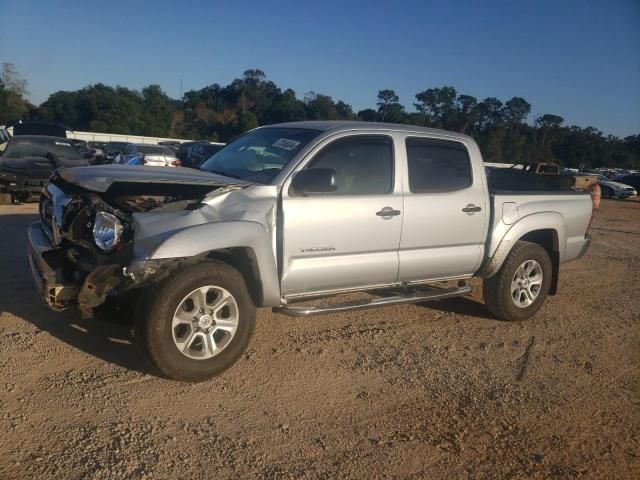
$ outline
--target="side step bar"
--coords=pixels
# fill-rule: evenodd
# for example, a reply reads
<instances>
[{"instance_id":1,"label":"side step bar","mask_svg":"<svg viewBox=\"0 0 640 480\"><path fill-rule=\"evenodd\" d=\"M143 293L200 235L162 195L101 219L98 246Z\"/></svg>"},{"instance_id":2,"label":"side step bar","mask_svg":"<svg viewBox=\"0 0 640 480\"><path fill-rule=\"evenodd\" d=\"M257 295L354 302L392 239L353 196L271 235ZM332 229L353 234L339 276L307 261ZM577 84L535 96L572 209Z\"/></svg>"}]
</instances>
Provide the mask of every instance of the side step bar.
<instances>
[{"instance_id":1,"label":"side step bar","mask_svg":"<svg viewBox=\"0 0 640 480\"><path fill-rule=\"evenodd\" d=\"M272 311L291 316L309 316L322 314L341 313L339 312L367 309L393 305L417 303L434 300L441 300L465 295L471 292L472 288L466 284L462 286L445 289L440 289L429 287L419 289L415 289L410 293L386 297L377 298L370 301L356 301L333 305L303 306L298 307L292 306L286 306L274 307Z\"/></svg>"}]
</instances>

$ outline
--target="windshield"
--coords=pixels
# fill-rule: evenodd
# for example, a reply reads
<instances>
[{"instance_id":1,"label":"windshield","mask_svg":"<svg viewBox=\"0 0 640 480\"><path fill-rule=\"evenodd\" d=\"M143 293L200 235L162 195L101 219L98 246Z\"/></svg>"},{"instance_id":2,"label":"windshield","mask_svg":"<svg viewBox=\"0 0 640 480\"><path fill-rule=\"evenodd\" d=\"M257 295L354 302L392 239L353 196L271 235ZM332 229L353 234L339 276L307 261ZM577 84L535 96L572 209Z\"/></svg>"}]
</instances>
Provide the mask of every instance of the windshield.
<instances>
[{"instance_id":1,"label":"windshield","mask_svg":"<svg viewBox=\"0 0 640 480\"><path fill-rule=\"evenodd\" d=\"M6 149L4 156L8 158L45 157L49 152L56 158L60 158L72 160L82 160L81 155L73 144L64 138L45 138L23 137L13 137Z\"/></svg>"},{"instance_id":2,"label":"windshield","mask_svg":"<svg viewBox=\"0 0 640 480\"><path fill-rule=\"evenodd\" d=\"M201 165L202 170L252 182L267 184L271 182L295 155L300 151L315 137L321 132L315 130L296 128L261 128L244 135L229 144Z\"/></svg>"}]
</instances>

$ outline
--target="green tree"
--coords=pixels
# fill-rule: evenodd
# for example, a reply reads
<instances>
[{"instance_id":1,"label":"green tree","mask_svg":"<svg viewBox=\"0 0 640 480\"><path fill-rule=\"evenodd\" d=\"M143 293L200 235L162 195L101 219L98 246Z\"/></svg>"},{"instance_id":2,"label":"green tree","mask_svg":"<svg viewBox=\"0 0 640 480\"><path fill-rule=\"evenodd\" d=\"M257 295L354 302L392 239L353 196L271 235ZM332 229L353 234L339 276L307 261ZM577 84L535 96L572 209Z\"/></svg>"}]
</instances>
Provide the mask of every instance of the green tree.
<instances>
[{"instance_id":1,"label":"green tree","mask_svg":"<svg viewBox=\"0 0 640 480\"><path fill-rule=\"evenodd\" d=\"M457 97L455 105L456 115L456 124L453 128L458 131L465 133L471 133L474 125L476 125L478 121L478 103L476 97L462 94Z\"/></svg>"},{"instance_id":2,"label":"green tree","mask_svg":"<svg viewBox=\"0 0 640 480\"><path fill-rule=\"evenodd\" d=\"M454 87L447 86L440 88L434 88L425 90L416 94L415 97L417 101L414 105L418 111L422 113L424 118L424 124L438 128L451 128L456 125L457 121L456 114L456 101L457 93Z\"/></svg>"},{"instance_id":3,"label":"green tree","mask_svg":"<svg viewBox=\"0 0 640 480\"><path fill-rule=\"evenodd\" d=\"M30 109L30 105L26 98L29 93L28 88L28 83L16 69L14 65L10 63L3 63L2 70L0 73L0 124L5 124L9 125L25 119L28 115Z\"/></svg>"},{"instance_id":4,"label":"green tree","mask_svg":"<svg viewBox=\"0 0 640 480\"><path fill-rule=\"evenodd\" d=\"M224 86L215 83L196 90L187 91L179 101L169 98L158 85L148 85L140 91L100 84L90 85L80 90L55 92L37 108L27 103L28 85L11 64L5 64L0 75L0 125L30 118L58 121L80 130L227 141L243 132L260 125L310 119L358 119L366 121L383 121L439 127L467 133L476 139L486 160L499 162L554 161L573 167L585 164L591 167L604 166L640 167L640 134L620 139L590 127L564 126L564 119L558 115L546 114L536 118L532 124L526 123L532 107L523 97L513 97L504 103L496 97L489 97L480 102L475 97L461 93L451 86L426 89L416 94L415 111L406 112L394 90L379 90L376 108L365 108L355 115L350 105L341 100L335 101L329 96L310 91L300 100L292 89L282 90L259 69L248 69L238 78Z\"/></svg>"},{"instance_id":5,"label":"green tree","mask_svg":"<svg viewBox=\"0 0 640 480\"><path fill-rule=\"evenodd\" d=\"M478 129L483 130L487 128L496 128L501 126L504 122L504 113L502 101L494 97L488 97L481 102L478 106Z\"/></svg>"},{"instance_id":6,"label":"green tree","mask_svg":"<svg viewBox=\"0 0 640 480\"><path fill-rule=\"evenodd\" d=\"M173 118L173 113L176 107L175 102L169 98L159 85L150 85L142 89L142 102L143 110L142 119L145 124L144 130L146 135L155 136L165 136L171 130Z\"/></svg>"},{"instance_id":7,"label":"green tree","mask_svg":"<svg viewBox=\"0 0 640 480\"><path fill-rule=\"evenodd\" d=\"M560 116L552 114L545 114L535 119L535 123L538 128L538 141L543 150L550 157L552 157L551 145L556 142L563 133L560 128L560 126L565 120Z\"/></svg>"},{"instance_id":8,"label":"green tree","mask_svg":"<svg viewBox=\"0 0 640 480\"><path fill-rule=\"evenodd\" d=\"M559 127L564 121L563 117L557 115L551 114L544 114L536 119L535 122L536 125L541 128L546 128Z\"/></svg>"},{"instance_id":9,"label":"green tree","mask_svg":"<svg viewBox=\"0 0 640 480\"><path fill-rule=\"evenodd\" d=\"M531 110L531 106L524 98L518 97L513 97L504 104L504 117L505 121L508 125L513 126L523 123Z\"/></svg>"},{"instance_id":10,"label":"green tree","mask_svg":"<svg viewBox=\"0 0 640 480\"><path fill-rule=\"evenodd\" d=\"M385 121L392 122L402 120L402 116L404 108L399 102L399 98L394 90L387 89L378 91L377 100L378 112L380 116L380 120L384 122Z\"/></svg>"},{"instance_id":11,"label":"green tree","mask_svg":"<svg viewBox=\"0 0 640 480\"><path fill-rule=\"evenodd\" d=\"M330 96L312 93L314 94L307 97L308 101L306 105L307 118L310 120L334 120L339 118L339 114L335 104Z\"/></svg>"},{"instance_id":12,"label":"green tree","mask_svg":"<svg viewBox=\"0 0 640 480\"><path fill-rule=\"evenodd\" d=\"M377 119L377 115L378 115L376 110L370 108L366 109L365 109L358 112L357 117L359 120L364 121L375 122Z\"/></svg>"},{"instance_id":13,"label":"green tree","mask_svg":"<svg viewBox=\"0 0 640 480\"><path fill-rule=\"evenodd\" d=\"M352 120L356 118L351 106L340 100L335 104L335 106L339 119L348 120Z\"/></svg>"}]
</instances>

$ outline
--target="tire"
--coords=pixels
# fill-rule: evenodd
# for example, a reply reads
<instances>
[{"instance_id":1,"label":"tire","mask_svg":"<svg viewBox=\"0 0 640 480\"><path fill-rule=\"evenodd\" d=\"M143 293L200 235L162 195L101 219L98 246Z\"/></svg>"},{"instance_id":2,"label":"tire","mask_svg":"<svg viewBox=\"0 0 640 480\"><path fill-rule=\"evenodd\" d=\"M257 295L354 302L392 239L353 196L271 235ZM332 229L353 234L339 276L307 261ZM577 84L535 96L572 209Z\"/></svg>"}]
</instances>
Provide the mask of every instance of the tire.
<instances>
[{"instance_id":1,"label":"tire","mask_svg":"<svg viewBox=\"0 0 640 480\"><path fill-rule=\"evenodd\" d=\"M550 258L546 250L538 244L524 241L518 241L511 250L499 271L493 276L485 280L483 286L483 295L485 304L490 312L499 319L510 321L518 321L525 320L533 316L542 306L548 294L551 285L552 275L552 267ZM538 279L538 272L542 278Z\"/></svg>"},{"instance_id":2,"label":"tire","mask_svg":"<svg viewBox=\"0 0 640 480\"><path fill-rule=\"evenodd\" d=\"M243 277L236 269L221 261L208 260L171 275L159 284L148 287L139 304L134 320L134 331L137 343L148 363L163 376L176 380L196 382L207 380L232 366L241 356L247 347L255 326L256 310Z\"/></svg>"}]
</instances>

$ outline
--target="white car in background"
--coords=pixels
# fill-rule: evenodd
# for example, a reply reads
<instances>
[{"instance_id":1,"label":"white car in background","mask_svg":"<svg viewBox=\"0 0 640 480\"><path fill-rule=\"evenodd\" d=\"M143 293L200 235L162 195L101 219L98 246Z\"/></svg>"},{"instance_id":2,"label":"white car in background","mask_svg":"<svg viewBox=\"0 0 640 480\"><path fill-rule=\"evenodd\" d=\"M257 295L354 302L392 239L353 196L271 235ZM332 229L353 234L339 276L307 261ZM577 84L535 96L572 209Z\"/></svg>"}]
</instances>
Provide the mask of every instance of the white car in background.
<instances>
[{"instance_id":1,"label":"white car in background","mask_svg":"<svg viewBox=\"0 0 640 480\"><path fill-rule=\"evenodd\" d=\"M181 161L176 157L174 152L168 147L159 145L141 144L134 145L130 154L131 158L126 163L139 165L152 166L175 167L181 166Z\"/></svg>"},{"instance_id":2,"label":"white car in background","mask_svg":"<svg viewBox=\"0 0 640 480\"><path fill-rule=\"evenodd\" d=\"M609 178L603 175L598 175L598 182L601 188L601 194L603 198L619 198L621 199L631 197L635 197L637 193L634 187L610 180Z\"/></svg>"}]
</instances>

